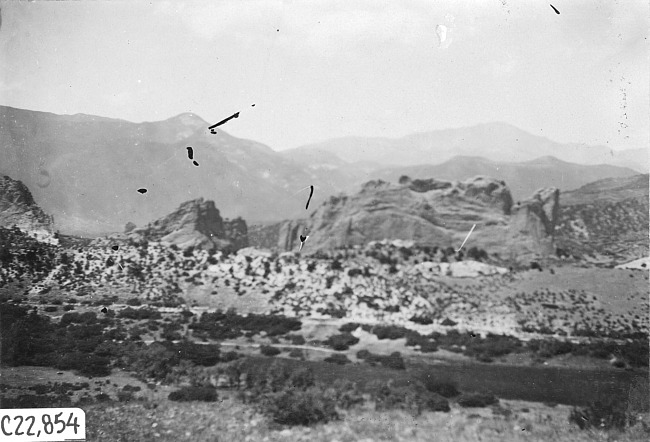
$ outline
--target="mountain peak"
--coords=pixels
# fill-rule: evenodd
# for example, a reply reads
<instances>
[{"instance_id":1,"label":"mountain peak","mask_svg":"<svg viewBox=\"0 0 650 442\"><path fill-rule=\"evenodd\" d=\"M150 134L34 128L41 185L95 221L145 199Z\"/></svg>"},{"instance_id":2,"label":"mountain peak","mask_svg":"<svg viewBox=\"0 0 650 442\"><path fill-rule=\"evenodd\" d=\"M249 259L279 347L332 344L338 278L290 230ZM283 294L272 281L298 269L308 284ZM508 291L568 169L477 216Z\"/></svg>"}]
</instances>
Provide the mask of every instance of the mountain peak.
<instances>
[{"instance_id":1,"label":"mountain peak","mask_svg":"<svg viewBox=\"0 0 650 442\"><path fill-rule=\"evenodd\" d=\"M192 127L196 128L207 124L207 122L199 116L193 113L185 112L168 119L166 122L177 122L183 125Z\"/></svg>"}]
</instances>

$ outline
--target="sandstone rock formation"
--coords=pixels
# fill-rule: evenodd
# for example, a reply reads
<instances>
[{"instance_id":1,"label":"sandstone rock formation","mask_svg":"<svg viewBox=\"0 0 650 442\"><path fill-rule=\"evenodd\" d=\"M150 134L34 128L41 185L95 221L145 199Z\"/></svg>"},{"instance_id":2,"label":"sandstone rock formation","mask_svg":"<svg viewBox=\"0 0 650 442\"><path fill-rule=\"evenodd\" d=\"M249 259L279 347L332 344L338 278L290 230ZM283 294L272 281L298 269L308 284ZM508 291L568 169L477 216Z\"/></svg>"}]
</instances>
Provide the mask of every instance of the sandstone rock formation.
<instances>
[{"instance_id":1,"label":"sandstone rock formation","mask_svg":"<svg viewBox=\"0 0 650 442\"><path fill-rule=\"evenodd\" d=\"M54 221L53 217L45 213L35 202L29 189L20 181L5 176L0 178L0 226L8 228L15 226L39 240L52 243L58 242L54 237Z\"/></svg>"},{"instance_id":2,"label":"sandstone rock formation","mask_svg":"<svg viewBox=\"0 0 650 442\"><path fill-rule=\"evenodd\" d=\"M137 242L144 240L172 244L184 249L190 247L199 248L209 250L213 249L234 251L248 246L247 226L245 221L239 217L233 220L222 219L219 211L215 206L214 201L199 198L182 203L178 209L168 215L142 227L131 228L123 234L116 234L109 238L116 240L133 240Z\"/></svg>"},{"instance_id":3,"label":"sandstone rock formation","mask_svg":"<svg viewBox=\"0 0 650 442\"><path fill-rule=\"evenodd\" d=\"M251 244L258 246L272 246L280 250L297 250L300 244L299 235L310 235L302 251L306 253L343 246L360 245L375 240L392 239L411 240L421 244L458 247L475 223L477 227L465 246L477 246L492 252L510 252L508 241L513 201L509 190L504 182L487 177L478 176L461 182L430 179L419 180L402 177L397 185L380 180L366 182L358 194L350 196L341 195L332 197L318 208L308 219L289 221L257 230ZM545 208L550 211L546 218L556 216L552 208ZM544 194L538 198L549 198Z\"/></svg>"},{"instance_id":4,"label":"sandstone rock formation","mask_svg":"<svg viewBox=\"0 0 650 442\"><path fill-rule=\"evenodd\" d=\"M513 207L508 238L511 257L540 254L547 255L554 253L555 228L559 218L559 190L555 188L544 188L537 191L528 199L518 203Z\"/></svg>"}]
</instances>

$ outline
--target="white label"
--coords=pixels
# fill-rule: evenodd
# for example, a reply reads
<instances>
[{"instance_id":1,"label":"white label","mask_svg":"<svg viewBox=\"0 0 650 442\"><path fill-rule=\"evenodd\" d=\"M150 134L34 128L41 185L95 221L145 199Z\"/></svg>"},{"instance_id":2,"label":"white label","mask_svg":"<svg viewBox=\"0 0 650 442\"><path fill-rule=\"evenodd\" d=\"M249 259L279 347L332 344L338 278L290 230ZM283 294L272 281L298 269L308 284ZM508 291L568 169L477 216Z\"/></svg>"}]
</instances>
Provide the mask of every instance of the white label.
<instances>
[{"instance_id":1,"label":"white label","mask_svg":"<svg viewBox=\"0 0 650 442\"><path fill-rule=\"evenodd\" d=\"M86 436L85 421L85 412L79 408L35 408L33 409L0 409L0 440L9 442L30 441L49 441L53 442L64 441L85 440Z\"/></svg>"}]
</instances>

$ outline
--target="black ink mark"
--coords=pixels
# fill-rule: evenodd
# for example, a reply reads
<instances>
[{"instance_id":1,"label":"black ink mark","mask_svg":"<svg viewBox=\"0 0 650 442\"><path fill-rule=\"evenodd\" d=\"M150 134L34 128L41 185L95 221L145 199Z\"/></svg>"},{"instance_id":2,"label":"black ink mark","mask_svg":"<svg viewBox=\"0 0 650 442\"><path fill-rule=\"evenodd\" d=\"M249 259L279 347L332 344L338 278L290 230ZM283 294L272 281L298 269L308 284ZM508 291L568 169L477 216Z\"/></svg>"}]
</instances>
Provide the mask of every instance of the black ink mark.
<instances>
[{"instance_id":1,"label":"black ink mark","mask_svg":"<svg viewBox=\"0 0 650 442\"><path fill-rule=\"evenodd\" d=\"M140 193L143 194L147 193L147 189L145 188L141 188L136 191Z\"/></svg>"},{"instance_id":2,"label":"black ink mark","mask_svg":"<svg viewBox=\"0 0 650 442\"><path fill-rule=\"evenodd\" d=\"M251 107L255 107L255 103L254 102L251 106Z\"/></svg>"},{"instance_id":3,"label":"black ink mark","mask_svg":"<svg viewBox=\"0 0 650 442\"><path fill-rule=\"evenodd\" d=\"M556 13L557 14L559 15L560 13L560 11L551 4L550 7L551 5L551 7Z\"/></svg>"},{"instance_id":4,"label":"black ink mark","mask_svg":"<svg viewBox=\"0 0 650 442\"><path fill-rule=\"evenodd\" d=\"M119 246L117 245L113 245L111 248L115 251L119 250Z\"/></svg>"},{"instance_id":5,"label":"black ink mark","mask_svg":"<svg viewBox=\"0 0 650 442\"><path fill-rule=\"evenodd\" d=\"M306 241L309 237L308 235L306 236L300 235L299 237L301 242L299 250L299 252L301 251Z\"/></svg>"},{"instance_id":6,"label":"black ink mark","mask_svg":"<svg viewBox=\"0 0 650 442\"><path fill-rule=\"evenodd\" d=\"M239 116L239 112L237 112L235 113L229 117L211 126L209 126L209 128L212 134L216 134L216 130L213 130L217 127L223 124L224 124L234 118L238 118Z\"/></svg>"},{"instance_id":7,"label":"black ink mark","mask_svg":"<svg viewBox=\"0 0 650 442\"><path fill-rule=\"evenodd\" d=\"M109 311L108 310L106 307L103 307L100 311L105 314Z\"/></svg>"},{"instance_id":8,"label":"black ink mark","mask_svg":"<svg viewBox=\"0 0 650 442\"><path fill-rule=\"evenodd\" d=\"M191 160L193 160L193 151L192 147L187 147L188 154L188 158ZM198 162L194 160L193 163L195 166L199 166L199 164Z\"/></svg>"},{"instance_id":9,"label":"black ink mark","mask_svg":"<svg viewBox=\"0 0 650 442\"><path fill-rule=\"evenodd\" d=\"M310 187L310 195L306 205L306 210L308 209L310 201L314 191L314 187L312 184Z\"/></svg>"}]
</instances>

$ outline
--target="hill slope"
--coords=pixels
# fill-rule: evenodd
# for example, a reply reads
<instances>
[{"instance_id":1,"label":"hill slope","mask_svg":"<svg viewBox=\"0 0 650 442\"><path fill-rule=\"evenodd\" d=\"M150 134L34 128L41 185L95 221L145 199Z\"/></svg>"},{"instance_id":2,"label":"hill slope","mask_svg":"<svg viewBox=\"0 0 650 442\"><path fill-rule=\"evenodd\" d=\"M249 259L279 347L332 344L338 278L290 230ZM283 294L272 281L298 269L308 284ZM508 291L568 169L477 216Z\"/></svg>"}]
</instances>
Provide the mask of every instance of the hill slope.
<instances>
[{"instance_id":1,"label":"hill slope","mask_svg":"<svg viewBox=\"0 0 650 442\"><path fill-rule=\"evenodd\" d=\"M563 194L560 221L558 228L558 245L569 254L580 256L590 255L599 259L622 261L648 256L650 245L648 239L649 213L649 174L630 177L606 179L597 181L570 192Z\"/></svg>"},{"instance_id":2,"label":"hill slope","mask_svg":"<svg viewBox=\"0 0 650 442\"><path fill-rule=\"evenodd\" d=\"M312 172L278 154L265 145L232 137L221 130L214 136L207 131L208 123L194 114L184 114L159 122L136 123L87 115L64 116L0 106L0 171L25 183L34 192L34 198L45 211L54 215L58 228L65 232L93 234L120 231L127 220L140 225L171 212L183 201L203 197L214 200L227 217L241 216L254 221L277 220L304 213L303 195L295 196L297 190L313 183L319 183L319 192L314 195L314 203L335 191ZM200 167L193 166L186 149L193 146L194 158ZM139 188L147 188L147 194L137 193Z\"/></svg>"}]
</instances>

